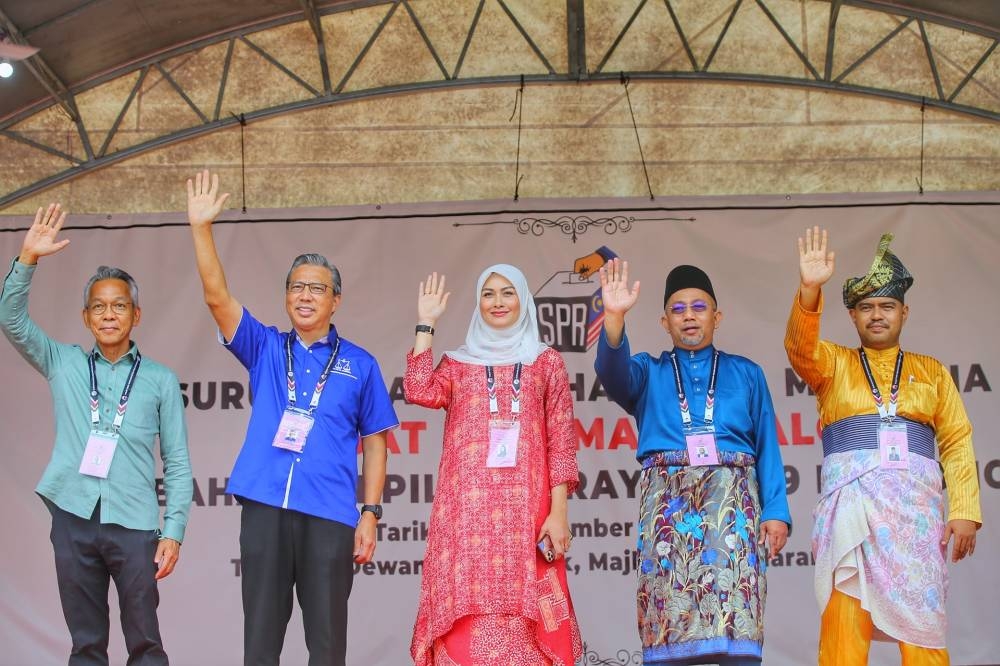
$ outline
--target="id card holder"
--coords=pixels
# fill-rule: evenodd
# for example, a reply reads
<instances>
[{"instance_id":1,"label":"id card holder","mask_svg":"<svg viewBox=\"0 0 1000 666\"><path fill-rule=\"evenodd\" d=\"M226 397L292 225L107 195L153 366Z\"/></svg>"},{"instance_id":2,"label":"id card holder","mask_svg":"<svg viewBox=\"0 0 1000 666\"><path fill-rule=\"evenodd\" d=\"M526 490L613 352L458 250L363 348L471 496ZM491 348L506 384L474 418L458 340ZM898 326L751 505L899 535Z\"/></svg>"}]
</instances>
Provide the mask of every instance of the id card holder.
<instances>
[{"instance_id":1,"label":"id card holder","mask_svg":"<svg viewBox=\"0 0 1000 666\"><path fill-rule=\"evenodd\" d=\"M699 466L718 465L719 461L717 448L714 433L714 428L710 426L703 426L686 431L685 437L690 466Z\"/></svg>"},{"instance_id":2,"label":"id card holder","mask_svg":"<svg viewBox=\"0 0 1000 666\"><path fill-rule=\"evenodd\" d=\"M486 466L490 468L507 468L516 466L520 425L519 421L505 420L491 420L489 426L489 451Z\"/></svg>"},{"instance_id":3,"label":"id card holder","mask_svg":"<svg viewBox=\"0 0 1000 666\"><path fill-rule=\"evenodd\" d=\"M895 422L891 423L883 422L879 424L878 435L881 467L889 469L909 469L909 454L907 432L905 422Z\"/></svg>"},{"instance_id":4,"label":"id card holder","mask_svg":"<svg viewBox=\"0 0 1000 666\"><path fill-rule=\"evenodd\" d=\"M284 411L272 444L275 447L301 453L309 433L314 424L314 418L306 411L289 407Z\"/></svg>"},{"instance_id":5,"label":"id card holder","mask_svg":"<svg viewBox=\"0 0 1000 666\"><path fill-rule=\"evenodd\" d=\"M110 432L91 431L87 441L79 471L82 474L104 479L108 476L112 460L116 450L119 434Z\"/></svg>"}]
</instances>

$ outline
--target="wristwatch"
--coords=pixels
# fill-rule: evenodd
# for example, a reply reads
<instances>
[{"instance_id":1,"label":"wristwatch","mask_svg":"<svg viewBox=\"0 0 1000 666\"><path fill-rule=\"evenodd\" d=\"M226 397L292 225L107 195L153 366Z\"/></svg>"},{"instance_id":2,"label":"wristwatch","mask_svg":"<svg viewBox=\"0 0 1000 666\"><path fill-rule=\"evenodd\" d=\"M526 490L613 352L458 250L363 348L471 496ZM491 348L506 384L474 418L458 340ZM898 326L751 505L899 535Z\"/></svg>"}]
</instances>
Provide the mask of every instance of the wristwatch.
<instances>
[{"instance_id":1,"label":"wristwatch","mask_svg":"<svg viewBox=\"0 0 1000 666\"><path fill-rule=\"evenodd\" d=\"M363 504L359 512L363 513L369 511L375 516L376 520L381 520L383 512L381 504Z\"/></svg>"}]
</instances>

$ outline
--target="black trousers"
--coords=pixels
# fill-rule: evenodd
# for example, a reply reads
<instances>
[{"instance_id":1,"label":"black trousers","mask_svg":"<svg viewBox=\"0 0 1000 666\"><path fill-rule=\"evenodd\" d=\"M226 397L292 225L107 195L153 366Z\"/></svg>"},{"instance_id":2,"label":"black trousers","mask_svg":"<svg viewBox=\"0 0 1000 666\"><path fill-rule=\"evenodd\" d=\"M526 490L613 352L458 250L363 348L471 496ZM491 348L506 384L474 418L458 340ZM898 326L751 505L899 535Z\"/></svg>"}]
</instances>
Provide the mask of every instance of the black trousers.
<instances>
[{"instance_id":1,"label":"black trousers","mask_svg":"<svg viewBox=\"0 0 1000 666\"><path fill-rule=\"evenodd\" d=\"M302 611L309 666L345 666L348 600L353 582L354 528L344 524L239 498L242 505L240 542L242 591L244 615L244 666L278 666L288 621L291 615L293 587Z\"/></svg>"},{"instance_id":2,"label":"black trousers","mask_svg":"<svg viewBox=\"0 0 1000 666\"><path fill-rule=\"evenodd\" d=\"M155 574L158 566L153 562L159 540L156 532L130 529L114 524L100 524L100 502L89 519L84 519L64 511L46 499L52 518L50 538L54 549L57 578L62 608L72 641L72 649L68 662L69 666L107 666L110 622L108 596L112 578L118 593L122 629L129 657L128 666L159 666L169 664L162 645L157 616L159 598Z\"/></svg>"}]
</instances>

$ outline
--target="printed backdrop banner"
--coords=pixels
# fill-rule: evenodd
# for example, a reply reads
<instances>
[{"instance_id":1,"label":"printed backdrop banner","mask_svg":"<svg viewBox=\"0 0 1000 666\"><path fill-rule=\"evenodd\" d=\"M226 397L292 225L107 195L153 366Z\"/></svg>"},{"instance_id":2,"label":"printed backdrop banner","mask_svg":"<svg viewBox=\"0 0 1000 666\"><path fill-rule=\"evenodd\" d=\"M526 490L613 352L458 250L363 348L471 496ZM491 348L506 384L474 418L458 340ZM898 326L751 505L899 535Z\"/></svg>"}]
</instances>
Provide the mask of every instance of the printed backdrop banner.
<instances>
[{"instance_id":1,"label":"printed backdrop banner","mask_svg":"<svg viewBox=\"0 0 1000 666\"><path fill-rule=\"evenodd\" d=\"M571 589L586 646L585 664L641 664L635 620L637 486L635 422L607 399L593 372L594 335L600 324L599 281L579 274L601 245L628 260L632 278L641 281L641 296L626 321L633 351L659 352L670 344L660 323L663 281L671 266L693 262L711 275L723 317L715 342L721 349L749 357L764 367L775 404L794 525L786 551L769 563L764 662L772 666L815 664L819 613L813 592L810 534L822 456L814 399L790 369L783 348L784 327L798 281L796 239L811 225L828 227L837 267L826 294L823 336L853 346L858 338L839 299L842 280L868 270L881 232L896 234L892 247L915 277L903 347L935 356L951 369L973 423L985 522L974 557L951 567L948 638L954 665L996 664L1000 655L994 608L1000 573L995 564L1000 544L1000 410L992 384L1000 381L1000 352L997 347L1000 237L995 196L979 205L954 195L930 205L910 205L897 199L803 199L794 203L757 199L656 202L589 200L254 212L252 216L229 211L215 233L233 294L261 320L287 329L283 284L292 257L304 251L324 252L343 272L344 295L334 320L342 334L377 356L402 425L392 435L376 562L357 568L350 605L349 665L407 665L442 436L443 413L404 404L401 386L406 353L413 343L418 283L432 271L445 274L452 296L435 334L435 356L462 343L476 299L475 281L484 266L504 261L521 267L534 291L544 338L564 353L575 398L581 483L569 506L574 540L569 563ZM72 217L64 236L72 242L62 253L41 260L31 291L31 315L53 338L90 347L93 339L81 321L82 287L99 263L123 266L139 281L143 318L134 335L143 353L175 369L184 395L196 487L189 525L176 572L161 584L161 629L171 661L179 666L236 665L242 661L242 624L238 531L240 509L223 490L247 425L250 403L246 372L220 344L202 295L185 218L179 214ZM32 490L50 456L53 434L51 399L45 381L5 343L1 345L3 462L0 466L0 511L5 535L0 550L0 664L65 664L70 643L58 601L47 511ZM7 217L0 232L0 254L7 262L18 253L28 219ZM298 609L285 637L284 664L307 662ZM112 664L125 662L112 593ZM872 664L899 664L895 646L876 645Z\"/></svg>"}]
</instances>

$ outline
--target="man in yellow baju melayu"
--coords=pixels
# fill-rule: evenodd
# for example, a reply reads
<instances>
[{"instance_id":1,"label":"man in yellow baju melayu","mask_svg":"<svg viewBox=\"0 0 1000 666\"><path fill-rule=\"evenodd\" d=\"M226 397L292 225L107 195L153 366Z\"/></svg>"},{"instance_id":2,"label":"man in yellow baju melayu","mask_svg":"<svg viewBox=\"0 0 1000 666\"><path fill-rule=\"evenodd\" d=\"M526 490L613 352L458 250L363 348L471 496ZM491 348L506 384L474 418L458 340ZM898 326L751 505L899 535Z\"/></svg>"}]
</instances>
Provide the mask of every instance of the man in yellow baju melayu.
<instances>
[{"instance_id":1,"label":"man in yellow baju melayu","mask_svg":"<svg viewBox=\"0 0 1000 666\"><path fill-rule=\"evenodd\" d=\"M849 348L819 339L823 301L821 289L834 272L834 252L827 252L827 232L816 227L799 240L800 283L787 325L785 345L791 365L816 394L824 449L821 494L815 513L813 548L816 560L815 590L822 613L819 666L866 665L871 638L899 642L903 666L947 666L945 607L948 543L954 563L973 553L982 519L971 425L949 371L936 359L900 349L899 336L909 312L903 296L914 280L899 259L889 250L890 234L883 235L873 265L865 276L848 279L843 288L843 301L859 334L861 347ZM941 470L948 489L947 519Z\"/></svg>"}]
</instances>

